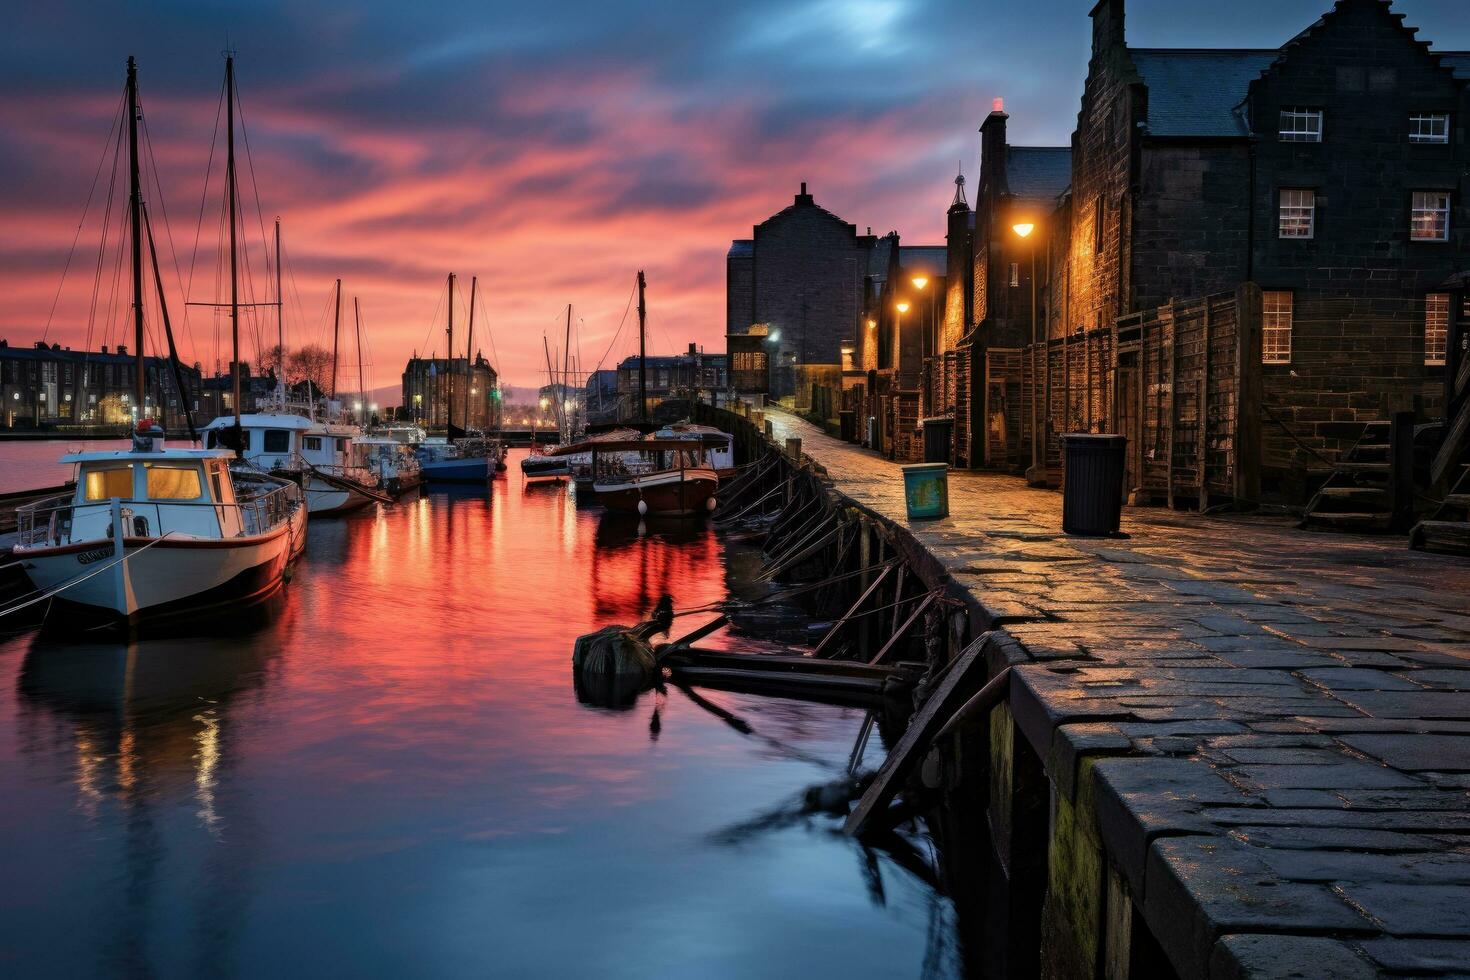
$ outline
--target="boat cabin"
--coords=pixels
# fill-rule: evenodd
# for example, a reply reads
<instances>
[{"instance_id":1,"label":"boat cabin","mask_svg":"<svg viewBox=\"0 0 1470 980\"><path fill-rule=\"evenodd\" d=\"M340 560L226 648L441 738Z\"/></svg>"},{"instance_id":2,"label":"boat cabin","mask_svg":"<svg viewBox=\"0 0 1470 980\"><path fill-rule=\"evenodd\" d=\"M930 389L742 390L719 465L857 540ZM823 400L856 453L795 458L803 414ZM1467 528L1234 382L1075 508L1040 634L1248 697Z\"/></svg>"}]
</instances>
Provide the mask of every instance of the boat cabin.
<instances>
[{"instance_id":1,"label":"boat cabin","mask_svg":"<svg viewBox=\"0 0 1470 980\"><path fill-rule=\"evenodd\" d=\"M114 500L118 500L127 537L155 537L167 533L174 537L216 538L238 536L245 531L228 467L232 453L226 450L173 449L159 452L97 451L68 454L60 462L76 464L76 487L69 505L56 509L48 524L48 533L55 543L108 539L111 534Z\"/></svg>"},{"instance_id":2,"label":"boat cabin","mask_svg":"<svg viewBox=\"0 0 1470 980\"><path fill-rule=\"evenodd\" d=\"M356 427L317 422L301 415L281 414L246 414L241 416L242 451L244 458L267 470L297 470L302 460L318 469L354 466L353 438L359 431ZM225 416L213 420L204 430L205 445L209 448L226 448L229 430L233 427L233 417Z\"/></svg>"}]
</instances>

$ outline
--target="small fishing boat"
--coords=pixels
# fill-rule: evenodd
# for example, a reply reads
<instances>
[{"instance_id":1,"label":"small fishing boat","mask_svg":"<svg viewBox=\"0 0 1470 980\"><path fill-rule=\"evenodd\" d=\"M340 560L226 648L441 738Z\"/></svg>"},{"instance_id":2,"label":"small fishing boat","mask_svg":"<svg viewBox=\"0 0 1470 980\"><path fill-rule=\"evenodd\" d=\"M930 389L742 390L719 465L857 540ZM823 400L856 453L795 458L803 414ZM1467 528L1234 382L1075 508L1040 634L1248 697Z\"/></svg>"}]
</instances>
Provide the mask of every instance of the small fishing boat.
<instances>
[{"instance_id":1,"label":"small fishing boat","mask_svg":"<svg viewBox=\"0 0 1470 980\"><path fill-rule=\"evenodd\" d=\"M51 619L79 628L94 628L183 619L263 601L281 588L286 567L304 548L308 513L299 487L289 480L231 469L232 451L163 448L162 430L146 419L136 431L132 450L92 451L63 455L60 462L76 464L77 476L75 491L18 508L19 537L13 553L38 591L53 593Z\"/></svg>"},{"instance_id":2,"label":"small fishing boat","mask_svg":"<svg viewBox=\"0 0 1470 980\"><path fill-rule=\"evenodd\" d=\"M443 439L429 439L419 445L416 451L424 482L431 483L483 483L494 475L496 459L490 455L465 455L459 444Z\"/></svg>"},{"instance_id":3,"label":"small fishing boat","mask_svg":"<svg viewBox=\"0 0 1470 980\"><path fill-rule=\"evenodd\" d=\"M352 442L359 466L372 472L378 478L380 486L391 496L398 497L421 485L423 478L421 465L412 447L389 437L371 435L359 437Z\"/></svg>"},{"instance_id":4,"label":"small fishing boat","mask_svg":"<svg viewBox=\"0 0 1470 980\"><path fill-rule=\"evenodd\" d=\"M579 443L559 449L556 454L567 456L589 453L594 474L593 489L599 503L611 510L649 516L679 517L700 515L715 509L719 477L705 458L703 442L698 438L660 439L648 438ZM629 463L628 456L633 455L637 462Z\"/></svg>"},{"instance_id":5,"label":"small fishing boat","mask_svg":"<svg viewBox=\"0 0 1470 980\"><path fill-rule=\"evenodd\" d=\"M297 482L305 492L310 512L318 516L338 515L357 510L373 502L385 500L377 472L358 463L352 446L361 433L360 427L349 423L316 420L313 406L289 406L282 403L260 412L243 414L236 418L228 416L216 419L202 430L207 448L233 448L233 427L239 425L242 458L262 471Z\"/></svg>"}]
</instances>

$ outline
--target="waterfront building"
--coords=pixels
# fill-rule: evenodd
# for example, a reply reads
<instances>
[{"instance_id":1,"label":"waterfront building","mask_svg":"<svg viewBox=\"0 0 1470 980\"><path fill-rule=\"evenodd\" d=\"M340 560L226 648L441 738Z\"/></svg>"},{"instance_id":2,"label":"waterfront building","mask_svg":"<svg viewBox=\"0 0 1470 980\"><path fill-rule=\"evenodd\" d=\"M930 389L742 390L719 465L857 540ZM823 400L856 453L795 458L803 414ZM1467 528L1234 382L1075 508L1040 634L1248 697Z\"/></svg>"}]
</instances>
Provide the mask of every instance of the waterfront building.
<instances>
[{"instance_id":1,"label":"waterfront building","mask_svg":"<svg viewBox=\"0 0 1470 980\"><path fill-rule=\"evenodd\" d=\"M765 396L771 392L770 366L773 343L770 338L770 327L765 324L752 324L743 328L734 328L727 335L726 342L729 361L729 388L741 397Z\"/></svg>"},{"instance_id":2,"label":"waterfront building","mask_svg":"<svg viewBox=\"0 0 1470 980\"><path fill-rule=\"evenodd\" d=\"M853 342L863 301L863 286L875 240L871 233L859 234L856 227L816 204L804 181L792 204L753 227L752 238L733 241L727 255L727 336L745 336L755 324L767 327L769 386L774 397L796 398L800 387L811 384L813 376L829 377L840 370L841 344Z\"/></svg>"},{"instance_id":3,"label":"waterfront building","mask_svg":"<svg viewBox=\"0 0 1470 980\"><path fill-rule=\"evenodd\" d=\"M14 347L0 339L0 424L7 428L52 428L60 426L126 425L141 417L155 417L173 432L187 427L186 413L202 410L200 371L197 366L179 365L184 387L182 398L170 363L166 358L148 357L145 361L147 400L140 410L133 404L137 359L123 344L112 350L82 351L38 341L30 347Z\"/></svg>"},{"instance_id":4,"label":"waterfront building","mask_svg":"<svg viewBox=\"0 0 1470 980\"><path fill-rule=\"evenodd\" d=\"M222 374L202 379L201 386L198 418L202 424L226 415L232 415L234 410L232 403L234 384L231 374ZM253 373L249 362L241 362L241 413L254 412L274 395L276 384L274 373L258 375Z\"/></svg>"},{"instance_id":5,"label":"waterfront building","mask_svg":"<svg viewBox=\"0 0 1470 980\"><path fill-rule=\"evenodd\" d=\"M657 404L668 398L694 397L702 392L710 396L728 389L729 382L727 354L708 354L691 341L686 352L674 355L651 355L646 358L645 388L649 403L647 407L650 413ZM618 392L623 404L622 418L636 417L639 385L639 357L635 355L624 359L617 368Z\"/></svg>"},{"instance_id":6,"label":"waterfront building","mask_svg":"<svg viewBox=\"0 0 1470 980\"><path fill-rule=\"evenodd\" d=\"M451 417L458 428L499 429L501 416L498 372L484 357L482 352L477 352L472 366L466 358L421 358L416 354L408 361L401 378L403 403L409 418L427 427L446 427Z\"/></svg>"}]
</instances>

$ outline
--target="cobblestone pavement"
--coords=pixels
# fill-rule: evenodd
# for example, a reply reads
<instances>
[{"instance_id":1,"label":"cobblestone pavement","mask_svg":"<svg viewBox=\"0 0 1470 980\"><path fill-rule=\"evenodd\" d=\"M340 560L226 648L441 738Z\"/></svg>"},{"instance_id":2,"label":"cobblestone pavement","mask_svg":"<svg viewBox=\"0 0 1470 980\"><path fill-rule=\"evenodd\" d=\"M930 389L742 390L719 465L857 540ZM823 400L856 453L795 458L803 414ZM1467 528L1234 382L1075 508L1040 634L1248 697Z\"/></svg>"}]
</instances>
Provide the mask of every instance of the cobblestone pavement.
<instances>
[{"instance_id":1,"label":"cobblestone pavement","mask_svg":"<svg viewBox=\"0 0 1470 980\"><path fill-rule=\"evenodd\" d=\"M1381 972L1470 973L1470 560L1409 551L1402 540L1304 532L1282 518L1204 517L1156 508L1127 508L1120 539L1073 538L1060 533L1061 495L997 473L951 472L949 519L907 523L898 466L786 414L772 412L778 442L794 434L850 499L908 529L1026 650L1009 697L1016 721L1046 763L1058 793L1090 805L1106 850L1171 959L1189 975L1370 975Z\"/></svg>"}]
</instances>

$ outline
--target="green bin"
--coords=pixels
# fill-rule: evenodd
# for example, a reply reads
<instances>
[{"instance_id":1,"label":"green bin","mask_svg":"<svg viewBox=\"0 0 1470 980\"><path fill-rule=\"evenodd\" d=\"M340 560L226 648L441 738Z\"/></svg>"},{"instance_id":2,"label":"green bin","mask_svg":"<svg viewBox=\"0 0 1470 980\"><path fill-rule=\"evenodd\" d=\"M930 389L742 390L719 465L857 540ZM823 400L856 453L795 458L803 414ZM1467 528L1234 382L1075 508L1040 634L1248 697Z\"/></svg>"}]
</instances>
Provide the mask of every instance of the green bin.
<instances>
[{"instance_id":1,"label":"green bin","mask_svg":"<svg viewBox=\"0 0 1470 980\"><path fill-rule=\"evenodd\" d=\"M921 463L902 466L907 514L909 520L926 520L947 517L949 513L947 486L948 463Z\"/></svg>"}]
</instances>

